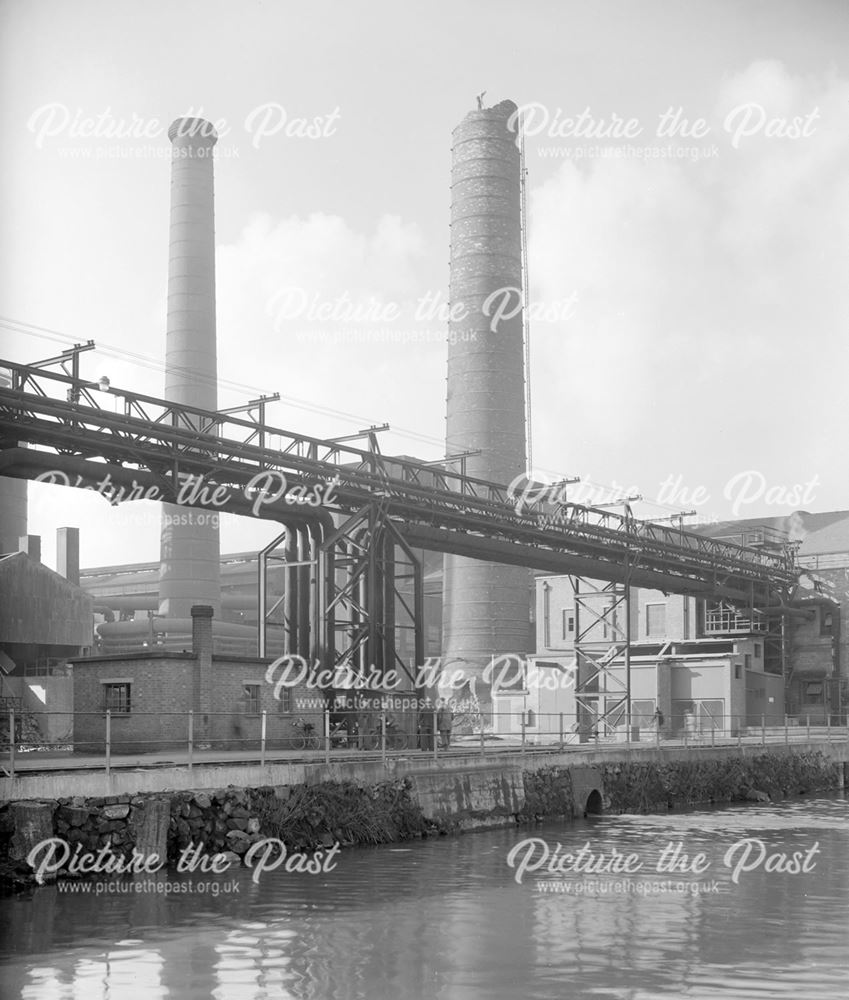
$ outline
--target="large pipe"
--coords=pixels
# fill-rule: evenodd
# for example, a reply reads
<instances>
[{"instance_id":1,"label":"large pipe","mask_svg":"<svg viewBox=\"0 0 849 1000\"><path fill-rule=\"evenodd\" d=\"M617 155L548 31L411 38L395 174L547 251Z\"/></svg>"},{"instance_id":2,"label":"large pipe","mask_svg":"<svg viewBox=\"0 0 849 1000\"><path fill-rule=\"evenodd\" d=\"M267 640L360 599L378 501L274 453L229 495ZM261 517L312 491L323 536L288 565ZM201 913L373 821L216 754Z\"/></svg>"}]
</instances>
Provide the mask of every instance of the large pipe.
<instances>
[{"instance_id":1,"label":"large pipe","mask_svg":"<svg viewBox=\"0 0 849 1000\"><path fill-rule=\"evenodd\" d=\"M516 105L506 100L494 107L470 112L453 132L450 287L451 316L448 353L446 455L477 451L466 459L467 474L507 485L526 471L525 388L522 296L521 160L514 123ZM489 697L479 677L493 656L529 650L530 575L525 569L446 555L444 562L443 661L477 679L485 703Z\"/></svg>"},{"instance_id":2,"label":"large pipe","mask_svg":"<svg viewBox=\"0 0 849 1000\"><path fill-rule=\"evenodd\" d=\"M104 638L147 636L151 630L150 619L138 619L129 621L117 621L101 623L96 628L98 635ZM192 619L177 619L166 617L154 616L152 619L154 631L169 635L192 635ZM214 624L214 631L222 636L251 638L256 639L256 630L254 626L219 621Z\"/></svg>"},{"instance_id":3,"label":"large pipe","mask_svg":"<svg viewBox=\"0 0 849 1000\"><path fill-rule=\"evenodd\" d=\"M286 653L291 654L296 654L298 650L297 621L297 611L299 594L297 586L296 569L291 564L297 561L297 527L287 526L284 553L286 568L284 590L284 617L286 624Z\"/></svg>"},{"instance_id":4,"label":"large pipe","mask_svg":"<svg viewBox=\"0 0 849 1000\"><path fill-rule=\"evenodd\" d=\"M157 611L159 604L158 596L152 592L148 593L138 592L134 594L97 594L96 598L100 605L113 611L123 612L136 611ZM232 611L256 611L258 607L258 597L256 593L223 593L222 598L222 608Z\"/></svg>"},{"instance_id":5,"label":"large pipe","mask_svg":"<svg viewBox=\"0 0 849 1000\"><path fill-rule=\"evenodd\" d=\"M321 570L321 545L323 534L320 524L308 522L307 527L310 543L310 558L312 562L309 593L310 597L310 610L311 638L309 658L312 663L319 659L322 646L322 637L321 633L323 582Z\"/></svg>"},{"instance_id":6,"label":"large pipe","mask_svg":"<svg viewBox=\"0 0 849 1000\"><path fill-rule=\"evenodd\" d=\"M170 401L207 410L217 411L217 386L213 180L213 149L218 137L212 125L202 119L186 118L174 120L168 132L172 145L171 192L165 398ZM220 613L219 540L218 519L209 513L191 511L183 506L164 504L162 510L159 610L165 616L188 619L193 605L212 605L216 618Z\"/></svg>"},{"instance_id":7,"label":"large pipe","mask_svg":"<svg viewBox=\"0 0 849 1000\"><path fill-rule=\"evenodd\" d=\"M311 612L310 591L311 569L309 565L298 566L297 577L297 583L299 595L298 608L297 650L298 654L306 658L310 656L311 636ZM306 564L311 557L309 533L305 525L300 527L297 534L298 544L298 561Z\"/></svg>"}]
</instances>

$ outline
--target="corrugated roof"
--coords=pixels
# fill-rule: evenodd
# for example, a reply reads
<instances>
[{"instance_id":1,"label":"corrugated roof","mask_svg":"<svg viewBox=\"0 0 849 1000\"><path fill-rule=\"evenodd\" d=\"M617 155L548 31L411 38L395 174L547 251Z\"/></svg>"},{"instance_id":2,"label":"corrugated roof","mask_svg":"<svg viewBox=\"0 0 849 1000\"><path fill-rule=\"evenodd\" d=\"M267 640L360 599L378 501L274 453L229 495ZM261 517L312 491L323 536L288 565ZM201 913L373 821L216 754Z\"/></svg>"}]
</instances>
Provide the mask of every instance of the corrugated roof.
<instances>
[{"instance_id":1,"label":"corrugated roof","mask_svg":"<svg viewBox=\"0 0 849 1000\"><path fill-rule=\"evenodd\" d=\"M800 510L787 515L770 517L766 516L744 519L724 521L719 523L695 526L689 529L713 538L719 538L729 535L739 534L744 531L763 526L779 531L791 537L801 530L805 537L811 533L818 532L836 523L849 519L849 511L845 510L815 513Z\"/></svg>"},{"instance_id":2,"label":"corrugated roof","mask_svg":"<svg viewBox=\"0 0 849 1000\"><path fill-rule=\"evenodd\" d=\"M799 551L799 556L806 556L831 553L849 552L849 512L843 512L843 518L811 532L805 536Z\"/></svg>"}]
</instances>

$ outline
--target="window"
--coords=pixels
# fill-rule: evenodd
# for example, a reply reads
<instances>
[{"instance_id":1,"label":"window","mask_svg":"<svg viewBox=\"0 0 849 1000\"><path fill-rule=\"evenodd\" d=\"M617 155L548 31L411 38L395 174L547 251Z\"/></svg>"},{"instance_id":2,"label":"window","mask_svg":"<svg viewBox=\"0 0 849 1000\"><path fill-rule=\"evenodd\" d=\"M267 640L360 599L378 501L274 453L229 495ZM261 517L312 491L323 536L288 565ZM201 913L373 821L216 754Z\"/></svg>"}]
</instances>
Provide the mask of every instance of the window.
<instances>
[{"instance_id":1,"label":"window","mask_svg":"<svg viewBox=\"0 0 849 1000\"><path fill-rule=\"evenodd\" d=\"M661 637L665 636L666 628L665 618L666 604L646 604L646 635L649 637Z\"/></svg>"},{"instance_id":2,"label":"window","mask_svg":"<svg viewBox=\"0 0 849 1000\"><path fill-rule=\"evenodd\" d=\"M833 612L823 610L820 619L820 635L828 635L833 633Z\"/></svg>"},{"instance_id":3,"label":"window","mask_svg":"<svg viewBox=\"0 0 849 1000\"><path fill-rule=\"evenodd\" d=\"M129 714L131 709L131 684L127 682L104 682L103 686L104 702L104 711L120 714Z\"/></svg>"},{"instance_id":4,"label":"window","mask_svg":"<svg viewBox=\"0 0 849 1000\"><path fill-rule=\"evenodd\" d=\"M632 726L636 726L642 729L649 729L654 723L655 701L646 699L644 700L633 700L631 704L631 720Z\"/></svg>"},{"instance_id":5,"label":"window","mask_svg":"<svg viewBox=\"0 0 849 1000\"><path fill-rule=\"evenodd\" d=\"M562 637L565 641L575 630L575 617L572 609L564 609L563 613Z\"/></svg>"},{"instance_id":6,"label":"window","mask_svg":"<svg viewBox=\"0 0 849 1000\"><path fill-rule=\"evenodd\" d=\"M804 687L803 695L805 703L818 704L823 704L823 684L818 682L807 682Z\"/></svg>"},{"instance_id":7,"label":"window","mask_svg":"<svg viewBox=\"0 0 849 1000\"><path fill-rule=\"evenodd\" d=\"M744 656L744 665L746 670L750 670L752 666L752 658L751 654L746 653Z\"/></svg>"},{"instance_id":8,"label":"window","mask_svg":"<svg viewBox=\"0 0 849 1000\"><path fill-rule=\"evenodd\" d=\"M736 680L740 680L742 675L742 666L738 663L734 665L734 674Z\"/></svg>"},{"instance_id":9,"label":"window","mask_svg":"<svg viewBox=\"0 0 849 1000\"><path fill-rule=\"evenodd\" d=\"M624 699L617 697L606 697L604 707L606 715L605 721L607 726L608 731L620 726L624 726L626 721L626 709Z\"/></svg>"},{"instance_id":10,"label":"window","mask_svg":"<svg viewBox=\"0 0 849 1000\"><path fill-rule=\"evenodd\" d=\"M760 643L754 643L754 655L755 659L762 659L762 647Z\"/></svg>"},{"instance_id":11,"label":"window","mask_svg":"<svg viewBox=\"0 0 849 1000\"><path fill-rule=\"evenodd\" d=\"M697 703L697 710L698 728L700 732L708 732L712 729L722 729L725 716L724 710L725 704L724 699L716 699L714 700L702 700Z\"/></svg>"},{"instance_id":12,"label":"window","mask_svg":"<svg viewBox=\"0 0 849 1000\"><path fill-rule=\"evenodd\" d=\"M278 711L281 713L290 713L292 710L292 688L288 686L281 686L278 692Z\"/></svg>"},{"instance_id":13,"label":"window","mask_svg":"<svg viewBox=\"0 0 849 1000\"><path fill-rule=\"evenodd\" d=\"M244 710L245 714L260 714L260 684L243 684L243 696Z\"/></svg>"}]
</instances>

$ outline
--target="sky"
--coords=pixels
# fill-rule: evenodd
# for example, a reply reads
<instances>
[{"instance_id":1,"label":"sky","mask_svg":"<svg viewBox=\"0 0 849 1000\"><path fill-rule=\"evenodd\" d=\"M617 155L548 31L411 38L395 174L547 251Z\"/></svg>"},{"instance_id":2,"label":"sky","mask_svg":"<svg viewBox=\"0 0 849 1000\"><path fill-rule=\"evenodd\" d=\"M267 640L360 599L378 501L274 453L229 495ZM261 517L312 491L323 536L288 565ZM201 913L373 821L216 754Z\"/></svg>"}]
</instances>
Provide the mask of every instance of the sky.
<instances>
[{"instance_id":1,"label":"sky","mask_svg":"<svg viewBox=\"0 0 849 1000\"><path fill-rule=\"evenodd\" d=\"M82 355L83 376L154 395L163 393L169 198L169 122L185 113L206 117L218 126L215 168L219 405L233 407L263 392L282 394L267 416L274 425L321 438L389 422L382 450L434 460L443 454L447 326L438 312L447 297L451 132L484 91L486 106L509 97L524 110L527 181L533 471L539 480L581 476L580 501L638 492L645 517L694 510L701 521L847 508L849 472L838 437L845 419L849 244L849 6L839 2L715 2L360 2L7 2L0 3L0 317L0 356L22 362L50 356L76 341L95 340L98 350ZM110 509L103 497L31 483L29 532L43 535L44 561L53 566L55 528L80 525L82 565L87 567L158 559L158 512L151 502ZM275 526L224 518L222 551L256 550L273 536Z\"/></svg>"}]
</instances>

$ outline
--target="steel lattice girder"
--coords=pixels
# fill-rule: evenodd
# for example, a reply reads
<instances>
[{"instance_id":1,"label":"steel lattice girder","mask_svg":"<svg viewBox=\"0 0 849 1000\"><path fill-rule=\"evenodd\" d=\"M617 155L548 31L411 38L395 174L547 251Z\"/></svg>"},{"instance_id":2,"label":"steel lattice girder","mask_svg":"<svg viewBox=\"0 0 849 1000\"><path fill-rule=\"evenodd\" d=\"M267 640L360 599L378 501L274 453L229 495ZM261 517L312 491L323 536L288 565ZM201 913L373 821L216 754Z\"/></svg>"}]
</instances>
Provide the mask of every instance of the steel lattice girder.
<instances>
[{"instance_id":1,"label":"steel lattice girder","mask_svg":"<svg viewBox=\"0 0 849 1000\"><path fill-rule=\"evenodd\" d=\"M88 462L87 474L94 477L107 461L113 480L144 482L161 490L160 499L175 503L181 476L201 476L210 489L220 486L237 492L264 470L285 476L290 485L308 486L336 480L333 510L348 515L382 496L386 514L411 547L425 547L557 572L621 579L623 563L640 553L641 569L633 574L633 585L701 596L719 595L738 602L765 606L785 601L797 577L790 555L752 550L682 530L637 521L609 511L566 504L554 520L540 508L518 513L508 488L430 466L256 425L255 421L180 406L150 397L110 389L124 404L121 415L102 407L90 383L2 361L13 373L15 389L0 389L0 427L3 433L4 475L36 478L25 457L14 453L19 441ZM79 404L49 396L68 385L79 388ZM242 496L226 498L217 509L243 512L247 502ZM277 448L254 445L256 438L280 444ZM283 503L278 511L264 510L261 515L282 517Z\"/></svg>"},{"instance_id":2,"label":"steel lattice girder","mask_svg":"<svg viewBox=\"0 0 849 1000\"><path fill-rule=\"evenodd\" d=\"M618 621L617 610L627 606L625 587L611 581L598 587L593 581L577 577L571 578L575 604L575 629L574 648L576 673L575 694L578 711L594 719L594 725L605 724L627 704L627 688L618 675L611 670L614 662L627 648L627 640L625 630ZM600 623L612 631L609 640L586 640L591 629ZM606 602L601 613L591 604L602 597ZM581 611L587 612L590 619L587 624L583 624ZM615 699L608 707L607 699Z\"/></svg>"},{"instance_id":3,"label":"steel lattice girder","mask_svg":"<svg viewBox=\"0 0 849 1000\"><path fill-rule=\"evenodd\" d=\"M415 665L423 662L423 589L422 566L395 525L386 515L385 504L381 502L364 506L347 519L322 542L321 554L325 562L324 634L323 645L328 666L348 665L361 676L374 671L383 676L392 672L399 677L406 675L413 687L416 679L415 669L410 667L398 653L396 635L399 627L413 631ZM400 582L411 578L412 582L412 605ZM399 626L396 617L399 608L408 622ZM409 567L410 573L398 574L398 565Z\"/></svg>"}]
</instances>

